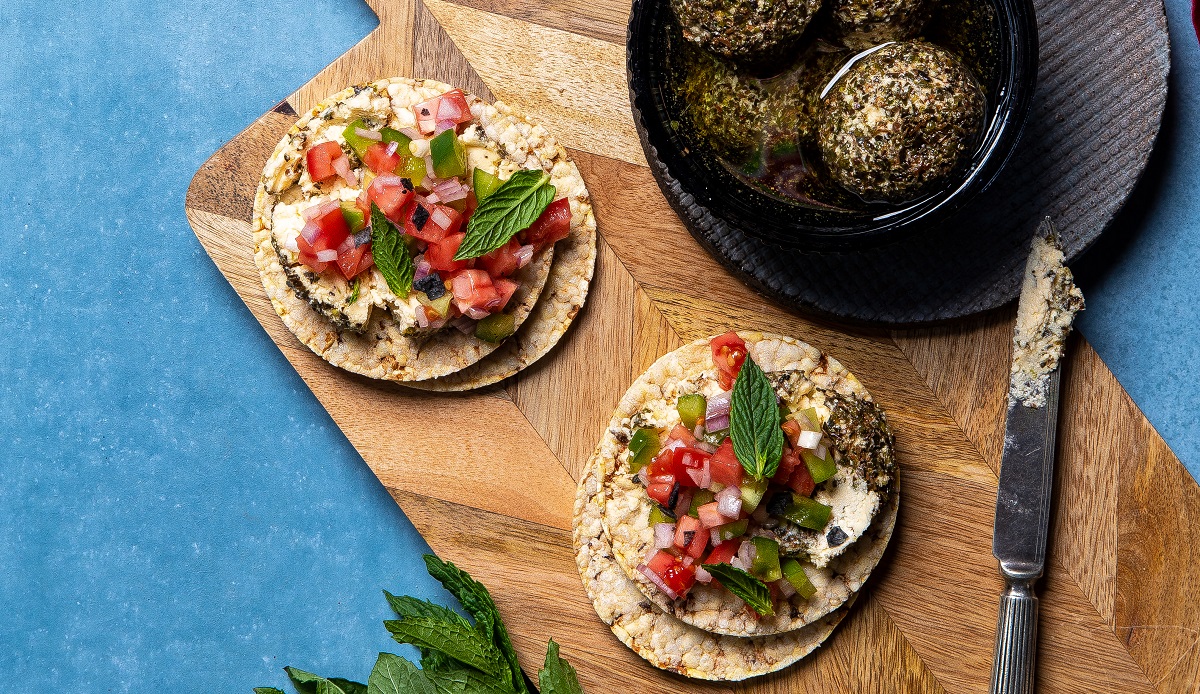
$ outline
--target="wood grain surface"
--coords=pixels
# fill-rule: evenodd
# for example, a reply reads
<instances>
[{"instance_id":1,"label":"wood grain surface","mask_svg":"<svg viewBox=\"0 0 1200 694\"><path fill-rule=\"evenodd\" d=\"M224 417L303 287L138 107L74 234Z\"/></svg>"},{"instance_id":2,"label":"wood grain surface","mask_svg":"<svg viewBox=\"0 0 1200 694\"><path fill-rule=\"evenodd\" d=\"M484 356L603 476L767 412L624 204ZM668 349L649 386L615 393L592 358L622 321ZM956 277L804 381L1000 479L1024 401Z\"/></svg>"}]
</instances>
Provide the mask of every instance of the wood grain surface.
<instances>
[{"instance_id":1,"label":"wood grain surface","mask_svg":"<svg viewBox=\"0 0 1200 694\"><path fill-rule=\"evenodd\" d=\"M205 249L436 553L486 577L511 630L524 668L537 670L547 637L558 639L589 692L982 692L987 688L1000 586L989 542L1001 447L1012 308L938 328L887 332L835 326L791 313L756 296L706 255L671 213L645 167L632 127L624 81L624 26L629 6L622 0L459 0L369 0L382 22L373 33L215 154L198 172L187 197L187 216ZM575 570L569 539L574 482L625 388L652 360L686 341L735 327L782 332L807 341L847 364L885 407L896 430L906 495L891 549L849 618L822 649L783 673L734 685L692 682L654 670L621 645L596 616ZM602 244L589 302L561 344L543 360L505 383L469 394L440 396L356 377L330 366L297 342L271 308L254 265L250 236L251 199L269 151L301 112L347 84L398 74L438 78L511 102L548 127L569 147L593 195ZM1038 683L1043 692L1200 692L1200 489L1084 340L1074 338L1070 346L1062 394L1056 501L1048 571L1043 584Z\"/></svg>"}]
</instances>

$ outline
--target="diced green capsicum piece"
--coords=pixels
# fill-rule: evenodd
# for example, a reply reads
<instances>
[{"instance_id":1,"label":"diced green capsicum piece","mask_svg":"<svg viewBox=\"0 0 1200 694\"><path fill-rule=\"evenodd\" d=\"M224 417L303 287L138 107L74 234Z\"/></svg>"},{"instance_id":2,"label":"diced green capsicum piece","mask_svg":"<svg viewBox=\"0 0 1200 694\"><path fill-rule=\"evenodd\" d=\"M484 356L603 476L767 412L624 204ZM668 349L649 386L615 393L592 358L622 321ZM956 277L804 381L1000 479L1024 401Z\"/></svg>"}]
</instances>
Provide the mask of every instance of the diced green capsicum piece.
<instances>
[{"instance_id":1,"label":"diced green capsicum piece","mask_svg":"<svg viewBox=\"0 0 1200 694\"><path fill-rule=\"evenodd\" d=\"M823 530L828 523L831 516L832 508L808 497L794 495L792 502L783 513L783 517L805 528L816 530Z\"/></svg>"},{"instance_id":2,"label":"diced green capsicum piece","mask_svg":"<svg viewBox=\"0 0 1200 694\"><path fill-rule=\"evenodd\" d=\"M409 147L411 140L408 136L397 130L392 128L385 127L380 129L382 140L385 144L393 142L397 142L397 153L406 159L412 157Z\"/></svg>"},{"instance_id":3,"label":"diced green capsicum piece","mask_svg":"<svg viewBox=\"0 0 1200 694\"><path fill-rule=\"evenodd\" d=\"M690 509L688 515L698 518L698 511L699 507L712 502L715 498L715 493L707 489L699 489L694 492L691 503Z\"/></svg>"},{"instance_id":4,"label":"diced green capsicum piece","mask_svg":"<svg viewBox=\"0 0 1200 694\"><path fill-rule=\"evenodd\" d=\"M351 234L355 234L365 228L365 216L362 210L358 207L354 201L343 201L340 203L342 214Z\"/></svg>"},{"instance_id":5,"label":"diced green capsicum piece","mask_svg":"<svg viewBox=\"0 0 1200 694\"><path fill-rule=\"evenodd\" d=\"M498 176L476 167L473 172L472 187L478 202L482 202L487 197L496 191L503 184Z\"/></svg>"},{"instance_id":6,"label":"diced green capsicum piece","mask_svg":"<svg viewBox=\"0 0 1200 694\"><path fill-rule=\"evenodd\" d=\"M805 599L810 599L817 593L816 588L811 582L804 571L801 565L797 560L790 558L785 558L781 563L781 570L784 576L792 585L800 596Z\"/></svg>"},{"instance_id":7,"label":"diced green capsicum piece","mask_svg":"<svg viewBox=\"0 0 1200 694\"><path fill-rule=\"evenodd\" d=\"M718 532L718 538L720 542L727 541L745 534L748 529L749 522L749 518L745 518L713 528Z\"/></svg>"},{"instance_id":8,"label":"diced green capsicum piece","mask_svg":"<svg viewBox=\"0 0 1200 694\"><path fill-rule=\"evenodd\" d=\"M706 443L716 446L719 446L729 435L729 429L727 428L712 432L705 432L703 439Z\"/></svg>"},{"instance_id":9,"label":"diced green capsicum piece","mask_svg":"<svg viewBox=\"0 0 1200 694\"><path fill-rule=\"evenodd\" d=\"M421 304L428 307L437 313L441 318L445 318L449 312L451 300L453 299L453 295L448 292L436 300L429 300L424 292L417 291L415 296Z\"/></svg>"},{"instance_id":10,"label":"diced green capsicum piece","mask_svg":"<svg viewBox=\"0 0 1200 694\"><path fill-rule=\"evenodd\" d=\"M632 435L629 445L629 465L631 472L637 473L655 457L661 445L658 434L655 430L646 428L639 428Z\"/></svg>"},{"instance_id":11,"label":"diced green capsicum piece","mask_svg":"<svg viewBox=\"0 0 1200 694\"><path fill-rule=\"evenodd\" d=\"M363 157L366 150L370 145L374 144L375 140L357 135L356 130L360 128L364 130L371 129L360 119L356 119L345 127L343 133L343 137L347 143L360 159Z\"/></svg>"},{"instance_id":12,"label":"diced green capsicum piece","mask_svg":"<svg viewBox=\"0 0 1200 694\"><path fill-rule=\"evenodd\" d=\"M436 176L440 178L447 178L464 176L466 172L466 160L465 151L454 130L450 128L430 140L430 154Z\"/></svg>"},{"instance_id":13,"label":"diced green capsicum piece","mask_svg":"<svg viewBox=\"0 0 1200 694\"><path fill-rule=\"evenodd\" d=\"M836 472L836 466L831 452L826 451L826 458L822 459L817 457L814 452L804 449L800 449L800 453L813 479L814 483L820 483L825 481L834 476Z\"/></svg>"},{"instance_id":14,"label":"diced green capsicum piece","mask_svg":"<svg viewBox=\"0 0 1200 694\"><path fill-rule=\"evenodd\" d=\"M677 401L677 410L683 424L689 430L694 429L697 423L703 420L705 415L707 404L705 396L701 394L687 394L679 397Z\"/></svg>"},{"instance_id":15,"label":"diced green capsicum piece","mask_svg":"<svg viewBox=\"0 0 1200 694\"><path fill-rule=\"evenodd\" d=\"M810 407L801 410L800 414L804 415L812 425L812 429L819 431L821 427L820 418L815 408Z\"/></svg>"},{"instance_id":16,"label":"diced green capsicum piece","mask_svg":"<svg viewBox=\"0 0 1200 694\"><path fill-rule=\"evenodd\" d=\"M410 179L414 186L420 186L422 183L427 173L427 167L424 159L419 157L409 157L400 164L395 171L396 175Z\"/></svg>"},{"instance_id":17,"label":"diced green capsicum piece","mask_svg":"<svg viewBox=\"0 0 1200 694\"><path fill-rule=\"evenodd\" d=\"M755 557L751 564L749 573L763 581L768 583L779 580L782 576L780 565L779 546L777 542L765 537L755 537L751 538L756 550Z\"/></svg>"},{"instance_id":18,"label":"diced green capsicum piece","mask_svg":"<svg viewBox=\"0 0 1200 694\"><path fill-rule=\"evenodd\" d=\"M651 509L648 522L649 526L652 527L660 523L674 523L676 519L669 516L658 504L654 504Z\"/></svg>"},{"instance_id":19,"label":"diced green capsicum piece","mask_svg":"<svg viewBox=\"0 0 1200 694\"><path fill-rule=\"evenodd\" d=\"M747 513L752 513L758 506L761 502L766 491L769 481L765 479L761 480L745 479L741 487L742 505L743 510Z\"/></svg>"},{"instance_id":20,"label":"diced green capsicum piece","mask_svg":"<svg viewBox=\"0 0 1200 694\"><path fill-rule=\"evenodd\" d=\"M790 408L785 402L779 401L778 408L781 422L786 421L791 414Z\"/></svg>"},{"instance_id":21,"label":"diced green capsicum piece","mask_svg":"<svg viewBox=\"0 0 1200 694\"><path fill-rule=\"evenodd\" d=\"M498 343L515 333L515 319L512 314L496 313L480 319L475 328L475 337L488 343Z\"/></svg>"}]
</instances>

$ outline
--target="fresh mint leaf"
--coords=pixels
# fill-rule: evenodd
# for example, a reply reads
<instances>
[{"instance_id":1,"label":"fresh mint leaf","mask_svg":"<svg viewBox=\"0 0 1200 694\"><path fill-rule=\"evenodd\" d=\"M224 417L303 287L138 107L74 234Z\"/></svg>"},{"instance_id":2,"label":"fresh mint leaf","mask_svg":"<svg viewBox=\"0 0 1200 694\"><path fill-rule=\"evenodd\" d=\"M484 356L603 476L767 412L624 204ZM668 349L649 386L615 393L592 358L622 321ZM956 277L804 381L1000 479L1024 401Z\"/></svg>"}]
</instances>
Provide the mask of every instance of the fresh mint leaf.
<instances>
[{"instance_id":1,"label":"fresh mint leaf","mask_svg":"<svg viewBox=\"0 0 1200 694\"><path fill-rule=\"evenodd\" d=\"M426 673L418 669L409 661L393 654L380 653L368 679L368 694L437 694L437 690Z\"/></svg>"},{"instance_id":2,"label":"fresh mint leaf","mask_svg":"<svg viewBox=\"0 0 1200 694\"><path fill-rule=\"evenodd\" d=\"M460 622L464 625L471 626L467 619L452 609L434 603L409 596L395 596L384 589L384 594L389 605L400 618L411 617L431 617L441 619L448 622Z\"/></svg>"},{"instance_id":3,"label":"fresh mint leaf","mask_svg":"<svg viewBox=\"0 0 1200 694\"><path fill-rule=\"evenodd\" d=\"M328 678L327 682L329 683L326 690L322 691L320 684L318 687L318 694L367 694L368 689L366 685L353 681L342 678Z\"/></svg>"},{"instance_id":4,"label":"fresh mint leaf","mask_svg":"<svg viewBox=\"0 0 1200 694\"><path fill-rule=\"evenodd\" d=\"M538 673L540 694L583 694L582 688L578 680L576 671L567 661L559 656L559 646L552 638L548 644L547 654L544 666Z\"/></svg>"},{"instance_id":5,"label":"fresh mint leaf","mask_svg":"<svg viewBox=\"0 0 1200 694\"><path fill-rule=\"evenodd\" d=\"M429 574L441 583L448 591L452 593L468 613L475 619L476 627L488 636L507 662L512 678L512 691L516 694L530 694L509 636L495 604L486 588L452 563L443 561L434 555L428 553L424 558Z\"/></svg>"},{"instance_id":6,"label":"fresh mint leaf","mask_svg":"<svg viewBox=\"0 0 1200 694\"><path fill-rule=\"evenodd\" d=\"M290 666L283 668L300 694L316 694L317 686L319 682L326 678Z\"/></svg>"},{"instance_id":7,"label":"fresh mint leaf","mask_svg":"<svg viewBox=\"0 0 1200 694\"><path fill-rule=\"evenodd\" d=\"M464 238L454 257L455 260L466 260L481 256L503 246L518 233L532 225L553 200L557 190L550 182L550 176L542 170L523 169L516 172L481 202L470 218Z\"/></svg>"},{"instance_id":8,"label":"fresh mint leaf","mask_svg":"<svg viewBox=\"0 0 1200 694\"><path fill-rule=\"evenodd\" d=\"M783 450L783 436L776 394L763 371L748 355L734 383L731 399L730 432L735 455L747 473L757 480L767 479L773 476L778 469Z\"/></svg>"},{"instance_id":9,"label":"fresh mint leaf","mask_svg":"<svg viewBox=\"0 0 1200 694\"><path fill-rule=\"evenodd\" d=\"M457 623L452 623L429 617L410 617L398 620L384 621L385 626L397 642L435 651L495 678L511 678L507 662L486 635L474 628Z\"/></svg>"},{"instance_id":10,"label":"fresh mint leaf","mask_svg":"<svg viewBox=\"0 0 1200 694\"><path fill-rule=\"evenodd\" d=\"M371 208L371 225L372 253L374 261L392 292L401 298L407 298L411 290L415 271L415 264L410 251L402 237L402 233L382 212L373 202Z\"/></svg>"},{"instance_id":11,"label":"fresh mint leaf","mask_svg":"<svg viewBox=\"0 0 1200 694\"><path fill-rule=\"evenodd\" d=\"M272 687L255 687L253 690L254 694L285 694L282 690Z\"/></svg>"},{"instance_id":12,"label":"fresh mint leaf","mask_svg":"<svg viewBox=\"0 0 1200 694\"><path fill-rule=\"evenodd\" d=\"M769 616L774 614L769 590L765 583L751 575L747 572L727 564L703 564L702 566L729 591L746 602L748 606L760 615Z\"/></svg>"},{"instance_id":13,"label":"fresh mint leaf","mask_svg":"<svg viewBox=\"0 0 1200 694\"><path fill-rule=\"evenodd\" d=\"M341 678L326 678L290 666L284 668L289 677L300 694L366 694L367 690L366 685Z\"/></svg>"},{"instance_id":14,"label":"fresh mint leaf","mask_svg":"<svg viewBox=\"0 0 1200 694\"><path fill-rule=\"evenodd\" d=\"M357 302L360 296L360 281L356 278L352 283L351 294L347 302L349 304L353 304Z\"/></svg>"},{"instance_id":15,"label":"fresh mint leaf","mask_svg":"<svg viewBox=\"0 0 1200 694\"><path fill-rule=\"evenodd\" d=\"M512 690L507 681L499 681L471 668L454 663L450 667L442 668L432 672L426 670L432 683L438 694L513 694Z\"/></svg>"}]
</instances>

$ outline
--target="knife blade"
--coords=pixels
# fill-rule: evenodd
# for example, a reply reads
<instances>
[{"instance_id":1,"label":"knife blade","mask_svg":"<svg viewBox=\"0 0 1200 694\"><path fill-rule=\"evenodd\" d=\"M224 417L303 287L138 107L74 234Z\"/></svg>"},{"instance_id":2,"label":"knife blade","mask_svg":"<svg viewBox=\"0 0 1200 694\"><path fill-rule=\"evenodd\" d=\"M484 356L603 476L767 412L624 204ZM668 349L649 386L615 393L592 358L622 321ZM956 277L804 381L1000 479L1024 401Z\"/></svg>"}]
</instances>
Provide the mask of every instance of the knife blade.
<instances>
[{"instance_id":1,"label":"knife blade","mask_svg":"<svg viewBox=\"0 0 1200 694\"><path fill-rule=\"evenodd\" d=\"M1006 585L1000 601L991 685L991 694L1030 694L1034 691L1038 606L1035 584L1043 574L1053 487L1056 433L1061 371L1059 360L1075 313L1083 307L1083 298L1063 262L1064 258L1055 230L1047 218L1038 230L1026 270L1013 341L1014 351L994 522L993 551Z\"/></svg>"}]
</instances>

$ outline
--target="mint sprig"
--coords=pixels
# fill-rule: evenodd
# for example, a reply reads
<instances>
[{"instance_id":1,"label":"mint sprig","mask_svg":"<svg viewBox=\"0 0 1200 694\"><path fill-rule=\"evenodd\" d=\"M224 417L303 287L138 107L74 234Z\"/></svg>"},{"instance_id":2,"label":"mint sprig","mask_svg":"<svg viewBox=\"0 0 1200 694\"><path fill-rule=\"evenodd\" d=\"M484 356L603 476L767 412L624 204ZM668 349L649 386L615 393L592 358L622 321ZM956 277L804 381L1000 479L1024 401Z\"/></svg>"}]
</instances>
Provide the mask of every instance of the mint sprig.
<instances>
[{"instance_id":1,"label":"mint sprig","mask_svg":"<svg viewBox=\"0 0 1200 694\"><path fill-rule=\"evenodd\" d=\"M459 568L432 555L425 555L429 573L458 598L471 620L444 606L408 596L397 597L384 590L387 601L400 619L386 621L385 625L398 642L415 645L421 654L421 668L394 654L380 653L366 685L341 678L326 678L292 667L284 668L299 694L532 694L533 684L521 671L507 631L487 589ZM550 640L545 665L538 675L542 694L582 694L575 670L559 656L558 644ZM257 687L254 694L284 694L275 687Z\"/></svg>"},{"instance_id":2,"label":"mint sprig","mask_svg":"<svg viewBox=\"0 0 1200 694\"><path fill-rule=\"evenodd\" d=\"M730 433L735 456L749 475L758 480L772 477L776 473L783 451L783 436L776 394L765 374L748 355L734 383L731 398L730 423Z\"/></svg>"},{"instance_id":3,"label":"mint sprig","mask_svg":"<svg viewBox=\"0 0 1200 694\"><path fill-rule=\"evenodd\" d=\"M736 596L740 598L753 610L760 615L769 616L774 614L770 593L765 583L745 571L727 564L703 564L702 567L707 571L727 589Z\"/></svg>"},{"instance_id":4,"label":"mint sprig","mask_svg":"<svg viewBox=\"0 0 1200 694\"><path fill-rule=\"evenodd\" d=\"M453 260L467 260L484 255L503 246L519 232L531 226L554 199L557 190L550 182L550 175L541 170L522 169L516 172L481 202L469 220L463 240Z\"/></svg>"},{"instance_id":5,"label":"mint sprig","mask_svg":"<svg viewBox=\"0 0 1200 694\"><path fill-rule=\"evenodd\" d=\"M402 299L407 298L410 291L415 273L415 263L407 245L402 238L403 234L382 212L373 202L371 208L371 227L372 253L374 261L392 292Z\"/></svg>"}]
</instances>

